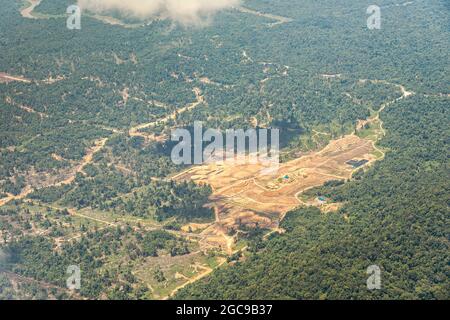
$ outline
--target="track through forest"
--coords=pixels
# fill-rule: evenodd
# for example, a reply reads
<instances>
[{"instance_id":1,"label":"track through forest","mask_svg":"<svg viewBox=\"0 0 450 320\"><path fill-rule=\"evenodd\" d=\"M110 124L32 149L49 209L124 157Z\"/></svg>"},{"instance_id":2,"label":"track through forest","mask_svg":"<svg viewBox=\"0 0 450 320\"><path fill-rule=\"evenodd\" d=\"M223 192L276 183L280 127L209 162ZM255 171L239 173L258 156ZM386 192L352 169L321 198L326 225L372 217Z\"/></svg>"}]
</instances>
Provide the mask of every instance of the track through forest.
<instances>
[{"instance_id":1,"label":"track through forest","mask_svg":"<svg viewBox=\"0 0 450 320\"><path fill-rule=\"evenodd\" d=\"M396 84L383 80L375 80L361 79L360 82L369 82L377 84L386 84L398 88L400 96L390 101L383 103L371 118L364 122L375 124L376 139L362 139L357 136L357 130L352 134L339 139L333 140L321 150L289 162L288 169L281 169L279 176L288 175L292 178L296 175L294 171L299 170L311 177L307 179L310 183L301 183L301 177L295 178L300 180L297 188L297 182L285 184L281 184L275 189L267 179L249 173L244 175L247 170L254 171L251 166L235 167L220 166L216 168L207 166L193 167L173 176L171 180L190 180L211 185L213 192L210 205L215 211L216 220L202 232L204 245L209 246L208 240L210 236L212 243L217 241L217 237L221 236L223 240L222 247L231 253L234 242L232 237L227 236L226 229L232 219L240 221L242 212L254 211L255 215L247 219L258 219L258 211L267 213L274 212L280 213L279 221L283 220L287 212L299 205L308 205L298 197L309 189L322 185L325 181L336 180L346 180L362 167L349 170L344 168L346 161L363 156L370 149L379 153L377 157L365 158L369 160L364 166L370 166L373 162L381 160L385 157L385 152L376 145L386 134L380 115L386 108L401 100L416 94L406 89L403 85ZM278 223L272 226L264 225L270 229L278 229ZM309 164L308 158L314 159L313 166ZM345 152L341 155L328 156L337 153ZM314 131L315 135L325 133ZM341 167L336 167L338 159ZM311 180L314 175L318 178ZM292 200L288 195L293 194ZM282 168L287 165L283 163ZM235 178L233 171L237 174Z\"/></svg>"},{"instance_id":2,"label":"track through forest","mask_svg":"<svg viewBox=\"0 0 450 320\"><path fill-rule=\"evenodd\" d=\"M132 127L127 130L129 136L134 137L140 136L148 140L149 134L141 131L164 124L176 119L178 115L192 110L205 103L205 99L199 88L192 88L195 94L196 100L166 116L147 123L143 123ZM393 86L400 90L401 96L393 100L382 104L374 116L366 120L367 123L378 123L380 132L376 141L371 141L374 150L378 151L382 155L378 160L385 158L385 152L377 147L377 142L386 135L380 115L386 108L399 101L415 94L414 92L408 90L402 85L393 83L383 80L376 80L362 79L358 81L364 82L377 83ZM96 141L93 147L87 151L81 162L72 169L72 173L65 179L48 186L60 186L70 184L75 180L77 174L84 173L84 168L94 162L94 155L104 149L110 137L106 137ZM202 267L205 271L188 280L184 283L173 290L167 298L171 297L182 288L207 276L217 268L225 263L227 259L223 259L216 268ZM236 9L242 13L253 14L278 21L269 25L272 26L293 21L288 18L265 14L241 7ZM230 255L240 250L233 251L234 237L227 235L224 228L221 227L216 229L214 234L223 237L227 254ZM12 200L19 200L25 198L34 191L29 185L18 195L14 195L8 194L8 198L0 199L0 207ZM73 209L68 209L70 215L90 220L104 224L107 227L115 227L117 224L101 219L82 214ZM255 178L245 180L241 180L229 185L223 192L248 182L260 187L260 189L270 192L271 190L265 186L260 184ZM35 7L39 5L40 0L30 0L30 6L21 11L22 16L26 18L37 19L31 14ZM0 74L4 81L18 81L30 83L32 81L19 77L15 77L4 74ZM211 226L222 224L222 218L218 207L214 205L215 215L215 221ZM299 205L306 205L306 203L299 199L299 195L309 189L316 186L311 186L300 190L294 195ZM256 205L265 205L270 204L276 207L277 203L262 202L254 199L248 198ZM323 174L330 179L345 179L345 177L339 175ZM172 181L190 172L191 168L172 177ZM200 238L199 242L206 241L209 235L203 232L198 236ZM329 163L329 159L316 165L316 169ZM273 227L269 234L281 231L277 225ZM327 135L327 133L315 131L314 137L321 135ZM328 149L326 147L316 153L319 155ZM283 220L287 211L280 216L280 221ZM229 196L230 199L244 191ZM262 81L262 86L270 77ZM237 208L243 204L236 203ZM110 130L117 134L117 130ZM81 235L73 238L74 239L81 237ZM241 210L246 209L242 206ZM283 185L280 190L284 189Z\"/></svg>"},{"instance_id":3,"label":"track through forest","mask_svg":"<svg viewBox=\"0 0 450 320\"><path fill-rule=\"evenodd\" d=\"M34 14L32 14L35 8L40 4L42 0L26 0L29 2L29 6L22 9L20 13L21 13L22 17L30 19L36 19L38 18L32 15Z\"/></svg>"},{"instance_id":4,"label":"track through forest","mask_svg":"<svg viewBox=\"0 0 450 320\"><path fill-rule=\"evenodd\" d=\"M84 168L94 162L94 155L103 150L110 138L102 138L102 139L95 141L93 147L87 151L81 162L72 169L68 177L58 182L47 185L44 187L56 187L71 184L79 173L83 173ZM175 120L178 115L192 110L206 102L199 88L194 88L193 90L196 96L196 101L180 109L176 110L171 114L163 118L151 122L138 125L129 129L129 136L139 136L148 137L143 133L138 132L143 129L158 125L159 124L166 123L170 120ZM25 198L30 194L35 191L31 186L28 186L18 195L7 194L7 198L0 199L0 207L13 200L20 200ZM110 130L114 133L117 130Z\"/></svg>"},{"instance_id":5,"label":"track through forest","mask_svg":"<svg viewBox=\"0 0 450 320\"><path fill-rule=\"evenodd\" d=\"M198 88L194 88L193 91L196 97L196 102L191 103L186 106L174 111L173 113L167 116L148 123L141 124L131 128L129 131L129 135L133 137L134 136L139 136L145 138L149 136L139 131L149 128L154 127L158 125L167 123L171 120L176 120L177 116L186 112L191 111L205 102L204 96L201 94L201 90Z\"/></svg>"},{"instance_id":6,"label":"track through forest","mask_svg":"<svg viewBox=\"0 0 450 320\"><path fill-rule=\"evenodd\" d=\"M295 20L290 18L272 14L268 13L264 13L244 7L240 6L239 7L235 7L234 9L242 13L255 15L257 16L266 18L271 20L275 20L277 22L271 23L269 25L270 27L291 22Z\"/></svg>"},{"instance_id":7,"label":"track through forest","mask_svg":"<svg viewBox=\"0 0 450 320\"><path fill-rule=\"evenodd\" d=\"M393 100L382 104L374 116L368 119L367 122L379 123L381 133L378 137L377 141L371 141L373 148L382 154L381 160L385 155L384 151L379 149L376 145L379 140L386 135L386 130L384 129L380 114L388 107L403 99L407 98L415 94L415 93L406 89L403 85L395 84L382 80L371 80L363 79L359 81L368 81L374 83L381 83L391 85L396 87L401 91L401 96ZM151 122L138 125L133 127L128 130L129 136L147 136L139 131L146 128L150 128L159 124L166 123L171 120L175 120L178 114L192 110L206 101L198 88L194 88L194 92L197 100L163 118ZM95 142L94 147L88 150L82 160L75 168L72 175L64 180L54 184L54 186L59 186L72 183L75 178L77 173L83 173L83 169L94 161L94 155L102 150L105 146L109 138L104 138ZM165 297L167 299L174 295L181 289L207 276L226 262L224 258L216 268L201 266L205 271L186 281L186 282L172 290L169 296ZM82 214L71 208L69 212L72 216L76 216L98 222L103 224L107 227L113 227L117 226L115 223ZM4 199L0 199L0 207L12 200L17 200L26 198L33 190L29 186L18 196L10 195ZM228 236L222 228L219 233L225 240L227 254L231 255L241 250L233 251L234 237ZM215 207L216 224L221 224L221 217L217 207ZM297 197L307 189L303 189L297 192L296 197L301 206L306 204ZM176 175L171 179L176 179L190 171L189 169ZM268 233L281 232L277 225ZM199 235L201 243L208 236L202 233ZM246 181L240 181L227 187L231 189L237 185ZM326 147L318 152L319 155L326 150ZM337 176L329 177L335 179L343 177ZM81 238L80 234L72 239ZM261 186L267 191L271 191L264 186ZM315 132L316 135L325 133L319 132ZM280 217L280 221L284 218L285 214ZM251 180L256 184L255 178L249 180Z\"/></svg>"},{"instance_id":8,"label":"track through forest","mask_svg":"<svg viewBox=\"0 0 450 320\"><path fill-rule=\"evenodd\" d=\"M245 14L249 14L265 18L271 20L276 21L267 25L270 27L272 27L294 21L293 19L286 17L268 13L264 13L244 7L240 6L234 8L235 10ZM98 20L104 23L112 25L116 25L125 28L136 28L145 26L151 22L138 23L132 24L126 23L119 19L109 16L98 14L89 14L90 17ZM42 0L27 0L29 5L20 11L22 17L29 19L42 19L42 17L38 17L33 14L34 9L40 4ZM47 16L50 17L58 17L56 16Z\"/></svg>"}]
</instances>

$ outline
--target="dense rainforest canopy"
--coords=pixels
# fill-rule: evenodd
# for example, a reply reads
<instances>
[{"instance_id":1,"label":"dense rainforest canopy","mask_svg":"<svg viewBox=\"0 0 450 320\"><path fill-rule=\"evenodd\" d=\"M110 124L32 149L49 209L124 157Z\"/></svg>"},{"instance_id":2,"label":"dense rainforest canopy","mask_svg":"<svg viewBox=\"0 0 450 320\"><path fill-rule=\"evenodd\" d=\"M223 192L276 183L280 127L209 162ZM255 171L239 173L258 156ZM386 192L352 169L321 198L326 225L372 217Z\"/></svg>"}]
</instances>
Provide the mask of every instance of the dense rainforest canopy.
<instances>
[{"instance_id":1,"label":"dense rainforest canopy","mask_svg":"<svg viewBox=\"0 0 450 320\"><path fill-rule=\"evenodd\" d=\"M21 14L30 1L3 0L0 33L0 299L33 298L161 299L172 296L182 299L448 299L450 290L449 221L450 64L447 56L450 51L450 3L445 0L379 0L383 22L379 30L367 29L369 0L242 0L245 10L230 8L217 13L206 26L183 26L166 19L139 19L113 12L110 18L84 10L81 30L66 29L67 7L72 0L41 0L31 13L32 19ZM283 162L322 150L330 141L353 134L373 142L377 149L377 161L354 172L352 179L328 182L298 195L306 199L323 199L339 207L330 213L315 207L301 206L287 213L276 232L242 223L240 230L220 230L215 236L235 241L233 249L221 245L203 247L204 231L220 218L209 204L214 189L209 185L171 179L188 168L172 163L170 133L173 128L192 128L194 121L202 121L204 127L217 129L280 128ZM65 289L67 266L75 264L83 269L84 285L75 295ZM367 291L367 269L371 264L381 267L382 290Z\"/></svg>"}]
</instances>

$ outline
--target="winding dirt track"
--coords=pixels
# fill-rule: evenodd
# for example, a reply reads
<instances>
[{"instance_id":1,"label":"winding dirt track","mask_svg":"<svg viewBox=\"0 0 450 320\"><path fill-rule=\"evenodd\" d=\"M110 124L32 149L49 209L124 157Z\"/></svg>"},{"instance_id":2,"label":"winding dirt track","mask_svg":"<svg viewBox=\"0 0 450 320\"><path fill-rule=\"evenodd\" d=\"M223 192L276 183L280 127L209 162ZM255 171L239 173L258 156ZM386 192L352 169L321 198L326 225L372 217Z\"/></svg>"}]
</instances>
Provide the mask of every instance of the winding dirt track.
<instances>
[{"instance_id":1,"label":"winding dirt track","mask_svg":"<svg viewBox=\"0 0 450 320\"><path fill-rule=\"evenodd\" d=\"M325 182L334 179L344 179L350 177L354 170L345 166L346 161L356 157L369 157L370 163L377 160L369 156L373 150L377 150L384 156L384 152L377 147L375 141L366 141L353 134L333 141L322 150L289 162L281 166L280 170L277 175L267 177L259 175L260 167L222 167L215 165L197 167L181 173L172 178L176 180L191 180L201 183L208 183L212 185L214 193L211 199L216 216L216 221L203 231L199 236L206 246L213 246L219 244L224 247L229 254L233 253L234 238L227 235L227 228L236 226L237 221L243 219L252 222L258 222L264 226L272 228L274 232L279 232L278 223L288 211L303 203L298 198L299 194L312 187L321 185ZM176 119L177 115L192 110L205 102L199 88L194 88L197 101L182 108L163 118L148 123L140 124L129 129L129 135L147 138L147 134L139 131L153 127ZM109 138L104 138L95 142L94 147L90 149L82 160L74 169L69 177L52 185L57 186L73 183L77 173L83 173L84 168L93 162L94 155L102 150ZM380 118L380 113L396 102L415 94L406 90L404 86L381 80L370 80L364 79L363 81L388 84L399 88L402 93L401 97L383 104L375 116L367 121L376 121L380 123L381 136L386 136L386 131ZM276 22L268 24L270 27L294 21L290 18L258 12L244 7L237 7L237 11L270 19ZM184 287L210 274L214 269L207 267L201 266L205 271L199 274L173 290L168 298ZM28 0L29 6L21 10L22 17L30 19L39 19L32 14L34 9L40 4L42 0ZM33 190L27 187L21 194L16 196L12 195L0 200L0 207L12 200L22 199L28 196ZM73 210L69 210L70 214L103 223L109 226L116 226L113 223L81 214ZM0 73L0 80L11 81L31 82L29 80ZM276 181L287 174L295 180L284 184ZM270 218L260 216L259 213L268 213L275 216ZM225 263L225 258L218 266ZM323 134L317 131L316 135Z\"/></svg>"},{"instance_id":2,"label":"winding dirt track","mask_svg":"<svg viewBox=\"0 0 450 320\"><path fill-rule=\"evenodd\" d=\"M163 298L162 300L166 300L173 296L180 290L188 285L193 283L205 277L210 274L214 271L214 269L200 265L198 267L203 269L205 270L204 272L199 274L192 278L188 278L188 280L184 283L173 290L172 291L169 296ZM225 258L220 264L219 266L224 264L227 260Z\"/></svg>"},{"instance_id":3,"label":"winding dirt track","mask_svg":"<svg viewBox=\"0 0 450 320\"><path fill-rule=\"evenodd\" d=\"M257 224L261 227L272 229L277 229L279 223L289 211L300 205L307 205L298 198L300 194L311 188L319 186L331 180L345 180L351 178L352 174L361 167L355 169L346 162L356 159L364 159L368 161L364 166L369 166L375 161L383 159L385 155L384 151L378 148L376 144L386 133L379 114L392 104L416 94L406 90L404 86L381 80L366 80L359 80L387 84L397 87L401 93L400 97L384 103L374 117L366 120L370 122L377 122L380 127L377 141L360 138L355 133L331 141L324 149L309 154L280 165L279 170L273 174L261 174L263 167L259 164L212 163L193 167L171 178L176 181L186 181L190 180L200 184L209 184L213 190L209 206L215 210L216 218L215 222L201 232L203 238L200 242L205 248L219 246L232 253L233 237L228 236L228 229L239 229L240 224ZM373 151L378 151L382 156L375 156Z\"/></svg>"},{"instance_id":4,"label":"winding dirt track","mask_svg":"<svg viewBox=\"0 0 450 320\"><path fill-rule=\"evenodd\" d=\"M31 83L31 81L25 78L16 76L12 76L6 73L2 72L0 72L0 83L6 83L16 81L26 83Z\"/></svg>"},{"instance_id":5,"label":"winding dirt track","mask_svg":"<svg viewBox=\"0 0 450 320\"><path fill-rule=\"evenodd\" d=\"M130 128L129 133L130 136L140 136L147 137L144 133L140 133L139 130L151 127L161 123L165 123L176 118L177 115L194 109L204 103L206 99L201 95L201 91L198 87L193 89L196 96L196 101L182 108L175 111L164 118L148 123L143 124ZM68 185L74 181L78 173L82 173L85 167L93 162L94 155L102 150L105 146L109 138L104 138L95 142L93 147L87 151L81 162L76 167L72 169L70 175L66 178L58 182L46 185L45 187ZM7 198L0 199L0 207L13 200L19 200L25 198L35 190L32 187L28 186L18 195L7 194Z\"/></svg>"},{"instance_id":6,"label":"winding dirt track","mask_svg":"<svg viewBox=\"0 0 450 320\"><path fill-rule=\"evenodd\" d=\"M94 147L89 150L82 160L80 164L75 167L70 174L69 177L61 181L51 184L45 186L45 187L58 186L66 185L71 183L75 180L77 173L82 173L85 167L93 161L93 156L102 149L105 145L108 139L104 138L96 142ZM6 198L0 199L0 207L4 205L13 200L20 200L26 198L30 194L36 190L28 186L18 195L8 194Z\"/></svg>"},{"instance_id":7,"label":"winding dirt track","mask_svg":"<svg viewBox=\"0 0 450 320\"><path fill-rule=\"evenodd\" d=\"M210 164L192 168L175 176L172 180L192 180L198 183L206 183L211 185L214 191L211 200L211 207L215 209L216 221L199 234L200 243L204 248L221 246L229 254L233 254L234 237L228 235L229 228L237 228L240 223L255 223L278 232L278 225L287 212L298 206L304 204L298 197L301 193L310 188L321 185L329 180L350 178L354 170L346 164L348 160L365 158L369 160L368 164L381 159L373 157L371 153L375 150L379 152L384 156L384 152L376 146L376 141L362 139L353 134L332 141L323 149L281 165L277 173L270 175L261 175L261 165L226 165ZM149 137L140 130L163 124L176 119L177 115L192 110L206 102L199 88L193 88L197 100L163 118L147 123L137 125L128 130L129 136ZM109 138L103 138L96 142L66 179L53 184L54 187L73 183L77 173L83 173L84 168L93 162L94 156L104 148ZM384 103L374 117L366 121L379 123L381 133L378 140L386 135L380 115L386 108L399 101L416 94L406 90L404 86L381 80L372 80L362 79L367 82L388 84L400 88L401 96L394 100ZM180 286L173 290L168 298L184 287L210 274L214 269L207 267L202 267L205 271L190 279ZM11 201L25 198L34 190L28 186L20 195L15 196L10 194L5 198L0 200L0 207ZM113 223L92 217L70 210L70 214L103 223L109 226L116 226ZM23 16L29 18L34 18L31 14L32 10L39 4L38 0L30 0L31 6L21 11ZM28 81L24 79L3 75L4 80L15 81ZM288 175L288 181L282 181ZM218 266L225 263L225 258ZM316 135L324 133L316 132Z\"/></svg>"},{"instance_id":8,"label":"winding dirt track","mask_svg":"<svg viewBox=\"0 0 450 320\"><path fill-rule=\"evenodd\" d=\"M271 23L269 25L270 27L291 22L295 20L290 18L272 14L268 13L264 13L244 7L240 6L238 7L234 7L234 9L242 13L255 15L256 16L263 17L271 20L275 20L277 22Z\"/></svg>"},{"instance_id":9,"label":"winding dirt track","mask_svg":"<svg viewBox=\"0 0 450 320\"><path fill-rule=\"evenodd\" d=\"M47 282L40 281L33 278L27 277L14 273L4 270L0 270L0 273L6 275L9 280L12 281L20 283L27 283L38 284L39 286L48 290L54 289L58 290L62 290L64 291L75 298L79 300L83 300L84 298L74 291L71 291L65 288L62 288L58 286L51 284Z\"/></svg>"},{"instance_id":10,"label":"winding dirt track","mask_svg":"<svg viewBox=\"0 0 450 320\"><path fill-rule=\"evenodd\" d=\"M89 16L102 22L107 24L120 26L124 28L135 28L144 26L145 24L141 23L137 24L128 24L120 20L113 17L100 15L101 14L90 14ZM34 9L43 1L41 0L27 0L30 6L23 8L20 12L22 17L29 19L45 19L45 18L34 16L33 13ZM47 15L47 17L57 17L55 16Z\"/></svg>"},{"instance_id":11,"label":"winding dirt track","mask_svg":"<svg viewBox=\"0 0 450 320\"><path fill-rule=\"evenodd\" d=\"M92 163L94 155L103 149L105 145L108 140L108 138L103 138L103 139L96 141L94 147L90 149L84 157L81 162L75 169L73 173L66 179L55 184L53 186L57 186L66 185L71 183L75 180L77 172L78 173L83 173L84 168L88 165Z\"/></svg>"},{"instance_id":12,"label":"winding dirt track","mask_svg":"<svg viewBox=\"0 0 450 320\"><path fill-rule=\"evenodd\" d=\"M140 136L146 138L147 135L138 131L149 128L154 127L160 124L164 124L171 120L175 120L178 115L190 111L194 109L206 101L201 94L201 90L198 88L194 88L193 91L196 96L196 102L191 103L184 107L175 111L171 114L163 118L147 123L141 124L131 128L129 131L129 136Z\"/></svg>"},{"instance_id":13,"label":"winding dirt track","mask_svg":"<svg viewBox=\"0 0 450 320\"><path fill-rule=\"evenodd\" d=\"M380 125L381 135L378 139L379 140L385 136L386 136L386 131L384 128L384 124L380 117L380 115L386 108L399 101L407 98L416 94L415 92L406 90L404 86L399 84L395 84L384 80L375 80L361 79L360 81L364 82L379 83L390 85L399 88L401 92L401 96L391 101L385 103L381 105L381 107L373 118L367 120L367 122L376 122L378 121ZM381 161L385 156L385 152L376 146L376 141L373 141L373 148L377 151L382 154Z\"/></svg>"},{"instance_id":14,"label":"winding dirt track","mask_svg":"<svg viewBox=\"0 0 450 320\"><path fill-rule=\"evenodd\" d=\"M32 13L36 7L40 4L42 0L28 0L28 1L30 5L27 7L21 10L20 14L21 12L22 17L30 19L37 19L36 17L32 15Z\"/></svg>"}]
</instances>

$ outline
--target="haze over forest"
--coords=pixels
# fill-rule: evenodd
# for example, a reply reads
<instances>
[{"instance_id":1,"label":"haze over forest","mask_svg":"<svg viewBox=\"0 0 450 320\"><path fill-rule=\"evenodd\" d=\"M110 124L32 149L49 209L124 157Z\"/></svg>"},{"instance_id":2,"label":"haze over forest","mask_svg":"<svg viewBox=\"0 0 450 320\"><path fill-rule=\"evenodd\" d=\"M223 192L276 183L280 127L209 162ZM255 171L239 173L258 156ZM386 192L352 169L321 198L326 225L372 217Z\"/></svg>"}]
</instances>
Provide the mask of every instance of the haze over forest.
<instances>
[{"instance_id":1,"label":"haze over forest","mask_svg":"<svg viewBox=\"0 0 450 320\"><path fill-rule=\"evenodd\" d=\"M450 298L449 204L450 78L450 3L445 0L380 0L375 4L367 0L32 0L3 0L0 29L0 300L29 299L109 299L114 300L267 299L394 299L445 300ZM210 132L279 130L280 162L271 172L264 164L211 161L195 165L173 162L173 151L178 142L170 138L175 129L196 136L196 123L202 123L201 133ZM371 270L375 270L379 279L371 284ZM81 16L77 27L77 12L72 5L79 5ZM68 277L80 285L68 286ZM233 148L231 157L240 159Z\"/></svg>"}]
</instances>

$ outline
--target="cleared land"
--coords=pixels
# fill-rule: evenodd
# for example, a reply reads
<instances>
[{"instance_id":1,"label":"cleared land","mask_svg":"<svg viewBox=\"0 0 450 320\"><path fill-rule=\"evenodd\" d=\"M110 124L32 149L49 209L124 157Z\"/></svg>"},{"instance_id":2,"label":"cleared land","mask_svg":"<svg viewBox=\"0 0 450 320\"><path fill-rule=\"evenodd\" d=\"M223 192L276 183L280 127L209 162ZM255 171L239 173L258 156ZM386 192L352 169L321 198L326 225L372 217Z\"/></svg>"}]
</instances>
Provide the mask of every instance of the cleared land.
<instances>
[{"instance_id":1,"label":"cleared land","mask_svg":"<svg viewBox=\"0 0 450 320\"><path fill-rule=\"evenodd\" d=\"M129 135L133 137L134 136L138 136L142 137L146 139L158 139L153 136L148 137L150 136L140 131L142 130L154 127L158 125L164 124L171 120L176 120L177 116L181 114L192 110L204 103L205 103L205 100L201 93L201 90L198 88L194 88L193 91L196 96L196 102L191 103L184 107L174 111L174 112L163 118L158 119L158 120L147 123L141 124L137 126L133 127L129 130Z\"/></svg>"},{"instance_id":2,"label":"cleared land","mask_svg":"<svg viewBox=\"0 0 450 320\"><path fill-rule=\"evenodd\" d=\"M41 0L28 0L29 6L22 9L21 12L22 17L30 19L36 19L36 18L32 13L37 6L41 3Z\"/></svg>"},{"instance_id":3,"label":"cleared land","mask_svg":"<svg viewBox=\"0 0 450 320\"><path fill-rule=\"evenodd\" d=\"M0 72L0 83L7 83L16 81L21 82L27 83L31 83L31 81L25 78L18 76L13 76L6 73Z\"/></svg>"},{"instance_id":4,"label":"cleared land","mask_svg":"<svg viewBox=\"0 0 450 320\"><path fill-rule=\"evenodd\" d=\"M359 80L363 82L384 83L396 86L402 94L397 99L384 103L372 117L359 122L354 133L329 142L327 147L282 164L276 172L266 173L264 164L255 164L215 163L194 167L173 177L174 181L184 181L191 180L199 184L209 184L213 190L208 206L215 210L215 221L211 223L191 223L185 226L179 231L169 231L175 235L190 240L194 247L191 254L178 257L165 256L146 258L143 264L133 265L133 274L150 288L154 299L164 299L170 297L183 287L204 277L227 261L225 256L240 251L235 230L243 230L242 226L258 226L270 230L268 234L284 231L279 228L279 223L290 210L301 205L318 205L299 197L305 190L322 185L327 181L348 179L356 169L347 162L352 160L356 162L366 160L365 167L384 157L384 152L376 147L376 142L386 134L380 114L385 108L398 101L414 94L408 91L402 86L379 80ZM26 198L34 189L49 186L59 186L72 183L77 173L83 173L86 166L94 161L94 155L104 148L109 138L96 140L80 162L64 173L46 180L40 179L30 184L17 197L8 193L6 198L0 200L0 207L12 200ZM162 225L155 223L88 209L82 211L67 208L70 215L78 224L89 222L92 226L100 229L120 226L127 222L135 228L143 228L148 231L161 229ZM197 100L175 111L163 104L160 105L172 111L164 117L131 127L127 131L130 136L139 136L149 140L158 139L151 133L147 133L144 129L149 129L176 119L179 114L190 111L206 103L204 96L199 88L193 88ZM56 239L57 249L65 242L80 238L84 233L73 230ZM0 73L0 82L20 81L29 82L29 80ZM341 205L331 203L322 207L324 212L335 212ZM154 276L155 269L160 269L166 280L158 281ZM130 98L127 91L123 92L124 104ZM314 138L328 133L314 131ZM27 107L26 112L36 112L32 109ZM44 230L32 229L36 232L47 232ZM203 83L210 81L204 79Z\"/></svg>"},{"instance_id":5,"label":"cleared land","mask_svg":"<svg viewBox=\"0 0 450 320\"><path fill-rule=\"evenodd\" d=\"M233 244L233 238L227 235L231 229L237 230L241 225L256 226L271 229L277 228L279 222L287 212L304 203L298 199L298 195L307 189L321 185L330 180L340 180L350 178L355 168L345 162L352 160L368 160L367 165L377 159L372 153L375 151L372 141L360 138L355 135L348 135L339 139L331 141L325 148L280 165L279 170L272 173L262 172L265 168L263 164L230 164L226 162L221 164L216 163L194 167L174 178L179 181L191 180L199 184L209 184L214 189L209 206L216 209L216 222L201 232L203 245L207 247L215 247L219 246L230 251Z\"/></svg>"},{"instance_id":6,"label":"cleared land","mask_svg":"<svg viewBox=\"0 0 450 320\"><path fill-rule=\"evenodd\" d=\"M13 200L18 200L26 198L30 194L35 190L52 186L59 186L66 185L71 183L75 180L77 173L83 173L84 168L91 163L92 163L94 155L102 149L105 145L107 141L107 138L105 138L95 142L94 146L90 149L87 152L80 163L76 166L60 176L51 176L46 179L42 175L38 175L35 179L35 183L29 185L18 195L7 194L7 197L0 199L0 207L4 205ZM28 177L28 180L34 180L32 179Z\"/></svg>"},{"instance_id":7,"label":"cleared land","mask_svg":"<svg viewBox=\"0 0 450 320\"><path fill-rule=\"evenodd\" d=\"M69 170L59 175L48 176L47 174L36 175L33 180L31 176L26 177L29 182L34 181L31 183L18 195L7 194L7 197L0 199L0 207L13 200L19 200L25 198L35 190L52 186L57 186L68 185L74 181L77 173L84 173L84 168L93 162L94 155L102 150L105 146L109 138L103 138L94 142L94 146L87 151L81 162ZM194 88L193 91L196 96L196 101L186 106L175 111L171 114L161 119L147 123L138 125L129 129L129 136L140 136L146 139L151 139L156 140L160 139L164 140L166 137L158 137L152 136L140 131L141 130L155 126L176 119L177 115L190 111L203 104L205 100L199 88ZM7 76L12 80L9 81L30 81L25 79ZM7 74L0 73L0 81L2 76Z\"/></svg>"},{"instance_id":8,"label":"cleared land","mask_svg":"<svg viewBox=\"0 0 450 320\"><path fill-rule=\"evenodd\" d=\"M391 101L384 103L376 114L362 123L372 123L374 127L370 129L373 136L365 136L363 125L359 123L354 133L332 141L323 149L282 164L276 172L268 173L264 164L250 164L248 160L245 164L227 163L213 163L194 167L172 178L178 181L191 180L199 184L209 184L213 190L209 205L216 212L216 221L208 227L203 226L200 243L204 248L218 247L229 252L233 252L234 237L229 236L231 230L238 230L242 225L257 226L273 230L279 230L279 223L284 217L287 212L300 205L311 205L300 200L298 195L311 188L320 186L330 180L348 180L357 169L348 162L353 161L358 162L362 160L363 166L368 166L375 161L384 158L384 152L376 146L376 142L386 134L379 114L391 105L416 93L406 90L404 86L390 83L382 80L368 80L364 79L363 82L384 83L395 86L399 89L401 96ZM336 209L336 205L329 208L331 212Z\"/></svg>"},{"instance_id":9,"label":"cleared land","mask_svg":"<svg viewBox=\"0 0 450 320\"><path fill-rule=\"evenodd\" d=\"M277 22L271 23L268 25L271 27L282 24L287 23L294 21L294 20L290 18L272 14L268 13L264 13L240 6L241 7L235 7L236 10L242 13L255 15L257 16L266 18L271 20L275 20Z\"/></svg>"},{"instance_id":10,"label":"cleared land","mask_svg":"<svg viewBox=\"0 0 450 320\"><path fill-rule=\"evenodd\" d=\"M265 18L271 20L276 21L267 25L271 27L294 21L294 20L290 18L272 14L266 13L261 12L244 7L240 6L234 8L235 10L245 14L249 14ZM123 22L122 20L109 16L98 14L89 13L89 16L102 22L107 24L120 26L126 28L136 28L143 27L152 23L153 19L145 22L132 24ZM28 6L24 7L20 12L22 17L30 19L36 19L43 18L33 15L34 9L40 4L42 0L28 0ZM159 19L165 19L165 16L160 16ZM46 15L46 17L54 17L56 16Z\"/></svg>"}]
</instances>

